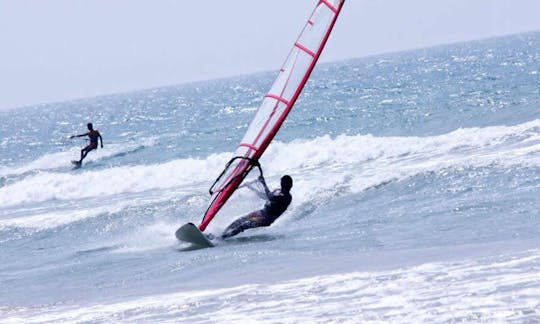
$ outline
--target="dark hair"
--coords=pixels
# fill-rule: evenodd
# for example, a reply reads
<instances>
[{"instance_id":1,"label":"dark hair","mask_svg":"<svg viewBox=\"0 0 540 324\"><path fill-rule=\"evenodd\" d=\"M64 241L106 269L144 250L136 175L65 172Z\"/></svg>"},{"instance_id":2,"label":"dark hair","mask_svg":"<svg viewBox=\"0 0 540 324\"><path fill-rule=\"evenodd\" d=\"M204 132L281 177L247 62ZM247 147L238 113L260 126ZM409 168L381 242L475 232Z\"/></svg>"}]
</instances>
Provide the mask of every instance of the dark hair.
<instances>
[{"instance_id":1,"label":"dark hair","mask_svg":"<svg viewBox=\"0 0 540 324\"><path fill-rule=\"evenodd\" d=\"M88 129L93 129L93 124L92 123L88 123L87 125Z\"/></svg>"},{"instance_id":2,"label":"dark hair","mask_svg":"<svg viewBox=\"0 0 540 324\"><path fill-rule=\"evenodd\" d=\"M291 189L293 185L293 181L291 177L288 175L284 175L281 179L281 185L282 189L287 190L287 191Z\"/></svg>"}]
</instances>

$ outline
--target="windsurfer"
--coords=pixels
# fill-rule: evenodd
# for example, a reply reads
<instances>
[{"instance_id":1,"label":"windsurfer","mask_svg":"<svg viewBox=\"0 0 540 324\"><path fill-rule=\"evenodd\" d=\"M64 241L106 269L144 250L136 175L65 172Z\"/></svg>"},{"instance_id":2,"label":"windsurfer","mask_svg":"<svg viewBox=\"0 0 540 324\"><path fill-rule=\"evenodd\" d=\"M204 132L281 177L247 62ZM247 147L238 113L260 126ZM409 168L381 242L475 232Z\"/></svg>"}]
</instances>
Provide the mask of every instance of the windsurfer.
<instances>
[{"instance_id":1,"label":"windsurfer","mask_svg":"<svg viewBox=\"0 0 540 324\"><path fill-rule=\"evenodd\" d=\"M101 142L101 148L103 148L103 143L102 138L98 130L94 130L93 128L93 124L88 122L87 127L89 131L89 132L83 134L75 135L74 135L69 138L88 136L90 140L90 143L85 147L81 150L81 154L80 159L79 161L74 161L74 163L81 164L83 160L90 151L97 149L98 145L98 137Z\"/></svg>"},{"instance_id":2,"label":"windsurfer","mask_svg":"<svg viewBox=\"0 0 540 324\"><path fill-rule=\"evenodd\" d=\"M248 229L264 226L270 226L279 216L285 212L292 200L292 197L290 193L293 183L292 178L288 175L284 175L281 179L281 188L270 191L267 186L264 177L260 176L259 181L262 185L264 192L256 191L262 199L267 199L263 209L252 212L245 216L239 218L229 225L223 233L221 237L224 239L234 236ZM255 190L255 187L247 186L252 189Z\"/></svg>"}]
</instances>

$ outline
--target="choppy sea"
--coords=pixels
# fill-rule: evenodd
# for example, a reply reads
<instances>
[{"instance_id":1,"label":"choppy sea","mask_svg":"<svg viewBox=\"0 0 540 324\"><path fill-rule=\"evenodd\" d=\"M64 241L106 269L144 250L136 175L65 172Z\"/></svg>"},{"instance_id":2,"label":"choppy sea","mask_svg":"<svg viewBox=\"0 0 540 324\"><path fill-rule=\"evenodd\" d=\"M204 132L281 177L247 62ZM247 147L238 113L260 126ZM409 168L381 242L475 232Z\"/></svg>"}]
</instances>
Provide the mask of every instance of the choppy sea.
<instances>
[{"instance_id":1,"label":"choppy sea","mask_svg":"<svg viewBox=\"0 0 540 324\"><path fill-rule=\"evenodd\" d=\"M17 109L0 112L0 323L86 322L91 323L132 322L228 323L249 322L289 323L396 322L495 322L540 323L540 32L516 35L318 65L292 112L261 160L269 186L277 186L281 175L290 174L294 179L292 206L272 227L251 230L207 250L183 251L173 232L185 222L199 222L208 203L208 189L232 155L276 73L263 73ZM240 189L206 230L218 234L235 218L262 206L263 202L247 189ZM90 153L81 169L73 169L69 161L77 158L85 139L69 139L70 135L83 133L91 121L103 136L104 148Z\"/></svg>"}]
</instances>

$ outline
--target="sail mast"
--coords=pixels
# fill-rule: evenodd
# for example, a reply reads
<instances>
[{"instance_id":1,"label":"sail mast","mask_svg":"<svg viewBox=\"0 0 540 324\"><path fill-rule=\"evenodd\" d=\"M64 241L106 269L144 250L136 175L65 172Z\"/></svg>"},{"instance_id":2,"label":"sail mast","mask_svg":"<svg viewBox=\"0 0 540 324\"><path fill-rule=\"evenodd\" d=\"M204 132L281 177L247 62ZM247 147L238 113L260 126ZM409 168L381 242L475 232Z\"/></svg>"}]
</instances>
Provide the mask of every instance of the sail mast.
<instances>
[{"instance_id":1,"label":"sail mast","mask_svg":"<svg viewBox=\"0 0 540 324\"><path fill-rule=\"evenodd\" d=\"M258 110L250 124L232 159L210 190L211 202L198 228L203 231L251 170L254 166L258 166L258 161L280 128L296 101L308 79L321 54L343 5L345 0L318 0L317 4L289 53L270 90L265 96Z\"/></svg>"}]
</instances>

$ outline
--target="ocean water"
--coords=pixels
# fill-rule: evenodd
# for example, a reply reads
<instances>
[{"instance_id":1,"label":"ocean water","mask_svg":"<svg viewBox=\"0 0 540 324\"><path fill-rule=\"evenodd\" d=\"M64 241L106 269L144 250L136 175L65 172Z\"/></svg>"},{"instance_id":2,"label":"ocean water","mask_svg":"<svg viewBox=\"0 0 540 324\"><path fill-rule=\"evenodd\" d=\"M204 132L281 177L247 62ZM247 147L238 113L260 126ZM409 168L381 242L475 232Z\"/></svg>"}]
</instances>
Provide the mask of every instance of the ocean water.
<instances>
[{"instance_id":1,"label":"ocean water","mask_svg":"<svg viewBox=\"0 0 540 324\"><path fill-rule=\"evenodd\" d=\"M517 35L318 65L291 114L261 160L269 186L277 186L282 174L294 177L293 202L289 210L270 227L251 230L209 249L184 251L173 233L185 222L199 222L208 202L208 189L231 156L276 73L264 73L5 111L0 111L0 323L84 322L89 323L134 322L227 323L234 322L309 323L376 322L504 322L531 323L540 321L540 32ZM240 189L206 230L218 234L235 218L262 206L263 202L247 189ZM90 153L81 169L73 169L69 161L77 158L85 139L69 139L69 135L83 133L89 121L103 134L104 148Z\"/></svg>"}]
</instances>

